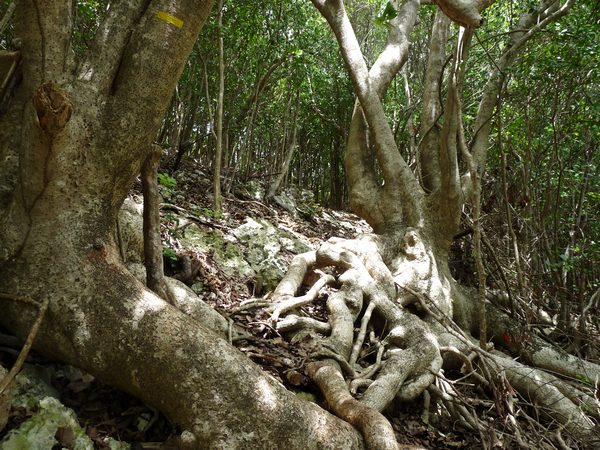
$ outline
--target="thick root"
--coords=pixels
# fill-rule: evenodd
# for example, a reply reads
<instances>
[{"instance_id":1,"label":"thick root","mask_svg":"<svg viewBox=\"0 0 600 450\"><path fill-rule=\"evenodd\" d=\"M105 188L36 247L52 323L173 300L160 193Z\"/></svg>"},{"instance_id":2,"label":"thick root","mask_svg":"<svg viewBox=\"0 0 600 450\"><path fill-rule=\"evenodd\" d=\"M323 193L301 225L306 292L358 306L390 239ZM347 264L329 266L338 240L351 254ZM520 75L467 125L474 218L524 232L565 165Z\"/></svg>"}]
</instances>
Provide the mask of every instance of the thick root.
<instances>
[{"instance_id":1,"label":"thick root","mask_svg":"<svg viewBox=\"0 0 600 450\"><path fill-rule=\"evenodd\" d=\"M41 353L79 367L100 379L134 395L163 412L174 423L194 434L197 448L291 448L364 448L363 440L353 427L312 403L301 400L263 372L236 349L199 323L200 317L192 318L145 289L122 267L98 263L84 266L93 283L82 283L80 272L62 271L43 285L51 299L47 314L35 345ZM30 306L7 302L0 317L0 324L22 337L31 327L35 311ZM43 295L41 289L32 293L33 298ZM210 318L207 326L215 325Z\"/></svg>"},{"instance_id":2,"label":"thick root","mask_svg":"<svg viewBox=\"0 0 600 450\"><path fill-rule=\"evenodd\" d=\"M307 367L308 374L321 390L333 412L339 417L356 427L362 434L369 450L394 450L398 448L393 429L388 421L383 415L361 402L353 398L342 375L333 363L320 362L318 363L310 363Z\"/></svg>"},{"instance_id":3,"label":"thick root","mask_svg":"<svg viewBox=\"0 0 600 450\"><path fill-rule=\"evenodd\" d=\"M545 371L521 363L498 351L485 352L480 349L474 339L459 338L453 333L444 333L439 335L440 342L457 351L467 354L475 350L480 358L480 365L486 375L488 387L496 391L499 386L506 385L503 395L511 397L518 393L528 402L539 410L541 415L558 424L560 428L567 432L578 441L587 442L594 436L596 426L593 419L600 420L600 403L589 394Z\"/></svg>"},{"instance_id":4,"label":"thick root","mask_svg":"<svg viewBox=\"0 0 600 450\"><path fill-rule=\"evenodd\" d=\"M588 382L589 384L600 383L600 366L569 354L548 343L532 332L523 328L519 323L497 308L490 306L489 310L490 334L496 338L495 342L508 350L512 354L517 355L531 365L565 377Z\"/></svg>"},{"instance_id":5,"label":"thick root","mask_svg":"<svg viewBox=\"0 0 600 450\"><path fill-rule=\"evenodd\" d=\"M288 272L274 293L275 304L268 308L275 327L282 332L304 328L323 334L313 352L313 359L320 362L311 363L307 366L309 374L322 390L333 412L361 430L369 448L395 448L397 444L388 421L380 414L399 396L404 399L417 398L433 380L442 363L437 341L427 324L416 316L396 304L396 287L392 275L381 257L380 245L374 237L357 240L333 239L322 245L318 251L296 256ZM291 314L298 308L316 299L322 287L335 281L331 275L322 277L305 295L295 296L310 269L332 267L342 273L336 278L341 287L327 299L328 324ZM365 368L361 357L365 345L375 345L377 349L376 361ZM368 329L372 329L369 343L365 344ZM355 323L359 328L355 333Z\"/></svg>"},{"instance_id":6,"label":"thick root","mask_svg":"<svg viewBox=\"0 0 600 450\"><path fill-rule=\"evenodd\" d=\"M562 392L566 389L566 384L554 376L543 371L522 364L494 352L490 357L493 362L497 376L504 375L511 386L539 407L543 414L562 425L566 431L570 433L579 440L589 439L594 429L594 423L582 408L584 404L576 404Z\"/></svg>"}]
</instances>

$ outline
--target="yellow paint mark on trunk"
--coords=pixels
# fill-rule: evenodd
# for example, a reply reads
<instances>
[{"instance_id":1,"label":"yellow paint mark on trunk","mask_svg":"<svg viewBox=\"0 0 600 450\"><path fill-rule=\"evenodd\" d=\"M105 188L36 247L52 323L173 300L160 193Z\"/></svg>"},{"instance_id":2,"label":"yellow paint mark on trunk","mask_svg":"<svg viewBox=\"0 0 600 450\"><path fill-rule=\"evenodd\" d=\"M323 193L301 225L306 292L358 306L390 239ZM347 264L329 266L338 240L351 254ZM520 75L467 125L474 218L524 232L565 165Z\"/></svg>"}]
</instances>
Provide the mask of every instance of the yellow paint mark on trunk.
<instances>
[{"instance_id":1,"label":"yellow paint mark on trunk","mask_svg":"<svg viewBox=\"0 0 600 450\"><path fill-rule=\"evenodd\" d=\"M161 11L157 13L157 17L162 20L175 26L182 29L184 22L180 19L166 12L162 11Z\"/></svg>"}]
</instances>

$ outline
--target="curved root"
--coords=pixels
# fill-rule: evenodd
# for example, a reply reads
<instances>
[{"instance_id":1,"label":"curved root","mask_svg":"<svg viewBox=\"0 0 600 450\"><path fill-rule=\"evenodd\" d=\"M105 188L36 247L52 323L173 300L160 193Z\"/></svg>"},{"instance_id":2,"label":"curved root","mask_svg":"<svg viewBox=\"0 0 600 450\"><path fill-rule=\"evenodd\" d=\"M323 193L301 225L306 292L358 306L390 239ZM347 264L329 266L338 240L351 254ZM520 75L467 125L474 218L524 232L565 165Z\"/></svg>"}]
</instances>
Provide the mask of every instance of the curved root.
<instances>
[{"instance_id":1,"label":"curved root","mask_svg":"<svg viewBox=\"0 0 600 450\"><path fill-rule=\"evenodd\" d=\"M399 395L403 398L415 398L427 388L441 366L442 360L436 339L427 324L395 303L396 289L392 275L381 257L381 252L375 239L349 240L331 239L317 251L296 256L288 272L273 294L274 303L269 309L273 325L280 332L310 329L324 335L315 346L311 357L316 361L307 365L309 375L322 390L332 411L361 430L370 448L396 448L397 444L389 422L380 413ZM315 300L323 286L334 284L334 276L324 275L305 295L295 296L309 270L333 266L342 273L338 276L339 289L330 295L327 300L328 324L289 313ZM377 347L377 357L369 363L364 353L365 345ZM369 329L375 330L365 344ZM355 323L360 323L359 328L355 333ZM351 396L357 394L358 400Z\"/></svg>"},{"instance_id":2,"label":"curved root","mask_svg":"<svg viewBox=\"0 0 600 450\"><path fill-rule=\"evenodd\" d=\"M397 445L394 432L389 422L383 415L353 398L348 389L344 379L335 367L325 362L309 363L307 369L309 375L322 391L332 411L339 417L356 427L362 434L369 449L378 450L397 450Z\"/></svg>"},{"instance_id":3,"label":"curved root","mask_svg":"<svg viewBox=\"0 0 600 450\"><path fill-rule=\"evenodd\" d=\"M515 361L500 352L482 350L476 341L452 320L457 311L463 327L468 328L462 294L451 287L452 281L435 263L433 253L425 247L416 232L409 230L400 245L412 244L411 248L400 247L400 256L394 257L381 241L382 237L366 236L355 240L331 239L315 251L295 256L288 272L273 294L274 303L268 307L273 325L280 332L297 331L296 342L308 333L311 337L311 361L306 366L308 374L323 392L332 411L359 429L363 434L369 448L396 448L397 444L390 424L381 413L395 400L413 400L427 391L441 401L451 416L466 428L482 433L485 425L476 415L472 403L461 400L452 383L441 377L442 352L449 362L458 362L464 375L496 396L496 405L502 404L518 442L522 442L512 405L515 390L540 408L543 414L560 425L562 431L584 440L593 434L594 424L590 417L600 416L599 403L593 396L551 374ZM590 383L599 376L598 366L558 352L532 335L519 349L522 358L534 365ZM324 286L336 284L337 288L327 298L328 323L295 314L295 310L316 300ZM308 271L332 267L339 276L323 275L305 295L296 296ZM490 307L490 329L497 337L503 329L515 328L511 318ZM408 310L415 301L424 319ZM381 256L386 254L387 265ZM521 417L529 417L522 410Z\"/></svg>"}]
</instances>

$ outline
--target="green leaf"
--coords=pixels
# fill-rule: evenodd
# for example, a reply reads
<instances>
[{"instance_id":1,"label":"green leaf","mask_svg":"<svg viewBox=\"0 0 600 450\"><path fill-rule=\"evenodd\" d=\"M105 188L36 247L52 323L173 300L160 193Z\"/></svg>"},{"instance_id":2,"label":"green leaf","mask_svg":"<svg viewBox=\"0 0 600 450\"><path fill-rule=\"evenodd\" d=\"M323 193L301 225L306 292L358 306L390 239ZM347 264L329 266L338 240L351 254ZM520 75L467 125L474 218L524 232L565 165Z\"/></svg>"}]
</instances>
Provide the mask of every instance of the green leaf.
<instances>
[{"instance_id":1,"label":"green leaf","mask_svg":"<svg viewBox=\"0 0 600 450\"><path fill-rule=\"evenodd\" d=\"M388 26L390 21L396 17L397 17L397 12L392 3L388 1L374 20L377 25Z\"/></svg>"},{"instance_id":2,"label":"green leaf","mask_svg":"<svg viewBox=\"0 0 600 450\"><path fill-rule=\"evenodd\" d=\"M177 261L179 259L175 250L169 247L164 247L163 250L163 256L165 257L173 263Z\"/></svg>"},{"instance_id":3,"label":"green leaf","mask_svg":"<svg viewBox=\"0 0 600 450\"><path fill-rule=\"evenodd\" d=\"M171 189L175 187L177 183L176 179L164 173L158 173L158 183L163 186L169 189Z\"/></svg>"}]
</instances>

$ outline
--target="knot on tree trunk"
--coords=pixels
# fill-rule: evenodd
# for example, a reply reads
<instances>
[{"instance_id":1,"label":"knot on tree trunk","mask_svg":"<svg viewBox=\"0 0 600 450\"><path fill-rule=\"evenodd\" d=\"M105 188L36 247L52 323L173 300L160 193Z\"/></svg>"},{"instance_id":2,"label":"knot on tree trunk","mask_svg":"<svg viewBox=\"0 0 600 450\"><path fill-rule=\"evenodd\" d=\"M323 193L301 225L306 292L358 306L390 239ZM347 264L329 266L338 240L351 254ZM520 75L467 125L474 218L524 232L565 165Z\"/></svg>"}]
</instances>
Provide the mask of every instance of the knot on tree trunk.
<instances>
[{"instance_id":1,"label":"knot on tree trunk","mask_svg":"<svg viewBox=\"0 0 600 450\"><path fill-rule=\"evenodd\" d=\"M37 115L39 127L46 133L52 136L56 135L64 128L71 117L72 111L72 104L67 95L58 85L50 81L41 85L33 96L33 102Z\"/></svg>"},{"instance_id":2,"label":"knot on tree trunk","mask_svg":"<svg viewBox=\"0 0 600 450\"><path fill-rule=\"evenodd\" d=\"M435 2L450 19L464 27L478 28L483 22L480 11L491 3L485 0L434 0Z\"/></svg>"}]
</instances>

